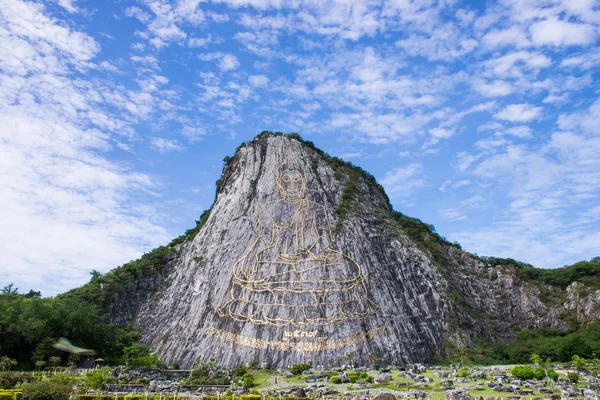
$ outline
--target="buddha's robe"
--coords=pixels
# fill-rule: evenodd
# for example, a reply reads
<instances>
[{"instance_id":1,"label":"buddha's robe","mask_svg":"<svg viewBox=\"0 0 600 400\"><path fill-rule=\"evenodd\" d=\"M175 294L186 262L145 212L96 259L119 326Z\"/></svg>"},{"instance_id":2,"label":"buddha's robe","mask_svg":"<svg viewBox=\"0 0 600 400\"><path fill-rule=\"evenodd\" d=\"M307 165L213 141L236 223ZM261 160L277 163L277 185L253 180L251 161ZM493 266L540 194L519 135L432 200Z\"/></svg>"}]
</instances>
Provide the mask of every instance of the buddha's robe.
<instances>
[{"instance_id":1,"label":"buddha's robe","mask_svg":"<svg viewBox=\"0 0 600 400\"><path fill-rule=\"evenodd\" d=\"M296 202L280 200L267 203L260 209L258 237L246 253L234 266L234 278L232 282L231 299L219 312L240 320L250 320L257 323L288 324L299 324L335 322L363 316L376 311L377 307L369 300L360 267L356 261L332 248L331 230L325 209L316 203L303 199Z\"/></svg>"}]
</instances>

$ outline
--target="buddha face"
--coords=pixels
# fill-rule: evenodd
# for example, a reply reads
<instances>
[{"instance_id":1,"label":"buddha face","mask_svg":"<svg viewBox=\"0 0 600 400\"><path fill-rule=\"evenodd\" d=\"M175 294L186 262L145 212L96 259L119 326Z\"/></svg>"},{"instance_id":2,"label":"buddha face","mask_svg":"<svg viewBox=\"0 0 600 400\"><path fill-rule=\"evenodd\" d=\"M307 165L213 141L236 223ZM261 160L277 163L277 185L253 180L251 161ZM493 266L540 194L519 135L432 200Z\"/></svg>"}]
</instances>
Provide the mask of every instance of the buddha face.
<instances>
[{"instance_id":1,"label":"buddha face","mask_svg":"<svg viewBox=\"0 0 600 400\"><path fill-rule=\"evenodd\" d=\"M283 198L289 200L294 200L299 199L304 197L305 181L303 174L299 171L295 170L283 170L280 176L277 181Z\"/></svg>"}]
</instances>

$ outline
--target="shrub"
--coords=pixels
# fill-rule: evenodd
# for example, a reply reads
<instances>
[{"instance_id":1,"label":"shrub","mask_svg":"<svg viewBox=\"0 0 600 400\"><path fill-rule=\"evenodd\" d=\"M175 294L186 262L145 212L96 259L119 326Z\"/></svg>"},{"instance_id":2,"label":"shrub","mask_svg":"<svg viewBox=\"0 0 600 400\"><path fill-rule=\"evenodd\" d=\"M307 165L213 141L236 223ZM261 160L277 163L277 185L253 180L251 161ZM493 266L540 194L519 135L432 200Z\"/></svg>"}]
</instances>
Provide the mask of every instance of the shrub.
<instances>
[{"instance_id":1,"label":"shrub","mask_svg":"<svg viewBox=\"0 0 600 400\"><path fill-rule=\"evenodd\" d=\"M359 375L361 379L367 379L369 375L368 376L367 372L363 372L365 371L361 372L360 373Z\"/></svg>"},{"instance_id":2,"label":"shrub","mask_svg":"<svg viewBox=\"0 0 600 400\"><path fill-rule=\"evenodd\" d=\"M311 364L297 364L292 366L291 366L289 370L293 375L299 375L303 373L305 371L311 368Z\"/></svg>"},{"instance_id":3,"label":"shrub","mask_svg":"<svg viewBox=\"0 0 600 400\"><path fill-rule=\"evenodd\" d=\"M1 390L0 388L0 400L21 400L22 398L22 391L20 390Z\"/></svg>"},{"instance_id":4,"label":"shrub","mask_svg":"<svg viewBox=\"0 0 600 400\"><path fill-rule=\"evenodd\" d=\"M260 395L252 394L241 395L241 400L261 400L262 398Z\"/></svg>"},{"instance_id":5,"label":"shrub","mask_svg":"<svg viewBox=\"0 0 600 400\"><path fill-rule=\"evenodd\" d=\"M104 389L108 381L108 374L106 370L96 370L87 373L84 377L84 384L88 387L94 389L100 389L98 390Z\"/></svg>"},{"instance_id":6,"label":"shrub","mask_svg":"<svg viewBox=\"0 0 600 400\"><path fill-rule=\"evenodd\" d=\"M569 372L567 376L568 380L572 383L578 383L579 379L580 379L580 375L578 373L570 372Z\"/></svg>"},{"instance_id":7,"label":"shrub","mask_svg":"<svg viewBox=\"0 0 600 400\"><path fill-rule=\"evenodd\" d=\"M539 380L543 380L546 376L546 372L543 368L539 367L534 370L533 375L534 379Z\"/></svg>"},{"instance_id":8,"label":"shrub","mask_svg":"<svg viewBox=\"0 0 600 400\"><path fill-rule=\"evenodd\" d=\"M348 379L350 383L355 383L358 381L360 374L356 372L349 372L348 375Z\"/></svg>"},{"instance_id":9,"label":"shrub","mask_svg":"<svg viewBox=\"0 0 600 400\"><path fill-rule=\"evenodd\" d=\"M68 400L71 393L71 385L65 383L45 381L35 381L23 385L23 400Z\"/></svg>"},{"instance_id":10,"label":"shrub","mask_svg":"<svg viewBox=\"0 0 600 400\"><path fill-rule=\"evenodd\" d=\"M251 374L246 374L238 378L239 381L241 385L244 389L249 389L255 386L255 380L253 375Z\"/></svg>"},{"instance_id":11,"label":"shrub","mask_svg":"<svg viewBox=\"0 0 600 400\"><path fill-rule=\"evenodd\" d=\"M462 368L460 368L457 373L457 376L461 378L466 378L469 376L469 372L468 368L464 367Z\"/></svg>"},{"instance_id":12,"label":"shrub","mask_svg":"<svg viewBox=\"0 0 600 400\"><path fill-rule=\"evenodd\" d=\"M547 372L547 376L553 381L557 381L559 377L559 375L553 368L549 368Z\"/></svg>"},{"instance_id":13,"label":"shrub","mask_svg":"<svg viewBox=\"0 0 600 400\"><path fill-rule=\"evenodd\" d=\"M533 379L534 375L533 369L529 366L516 366L511 369L511 373L515 378L524 380Z\"/></svg>"},{"instance_id":14,"label":"shrub","mask_svg":"<svg viewBox=\"0 0 600 400\"><path fill-rule=\"evenodd\" d=\"M340 382L340 378L337 376L332 376L331 378L331 382L335 384L341 383Z\"/></svg>"},{"instance_id":15,"label":"shrub","mask_svg":"<svg viewBox=\"0 0 600 400\"><path fill-rule=\"evenodd\" d=\"M174 395L154 395L138 394L118 395L87 394L83 395L72 396L72 399L77 400L174 400L176 399ZM207 396L204 400L218 400L217 396ZM176 398L180 399L183 397L179 396Z\"/></svg>"},{"instance_id":16,"label":"shrub","mask_svg":"<svg viewBox=\"0 0 600 400\"><path fill-rule=\"evenodd\" d=\"M585 359L577 355L573 355L572 360L572 364L576 369L580 371L585 369L586 365L587 364Z\"/></svg>"}]
</instances>

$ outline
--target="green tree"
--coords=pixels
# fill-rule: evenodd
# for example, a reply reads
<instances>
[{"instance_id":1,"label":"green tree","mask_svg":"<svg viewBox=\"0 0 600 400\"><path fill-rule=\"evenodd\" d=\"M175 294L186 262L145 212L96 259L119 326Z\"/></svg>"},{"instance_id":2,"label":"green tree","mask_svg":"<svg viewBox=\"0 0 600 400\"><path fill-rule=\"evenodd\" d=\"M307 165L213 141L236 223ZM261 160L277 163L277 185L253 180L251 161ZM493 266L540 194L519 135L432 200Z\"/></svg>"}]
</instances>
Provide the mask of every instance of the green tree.
<instances>
[{"instance_id":1,"label":"green tree","mask_svg":"<svg viewBox=\"0 0 600 400\"><path fill-rule=\"evenodd\" d=\"M255 386L255 379L253 375L248 373L247 373L238 378L238 380L239 384L245 389L249 389Z\"/></svg>"},{"instance_id":2,"label":"green tree","mask_svg":"<svg viewBox=\"0 0 600 400\"><path fill-rule=\"evenodd\" d=\"M533 378L537 380L543 380L546 376L546 371L541 367L537 367L533 372Z\"/></svg>"},{"instance_id":3,"label":"green tree","mask_svg":"<svg viewBox=\"0 0 600 400\"><path fill-rule=\"evenodd\" d=\"M580 379L580 375L578 373L570 372L567 375L567 377L570 382L575 384L578 383L579 379Z\"/></svg>"},{"instance_id":4,"label":"green tree","mask_svg":"<svg viewBox=\"0 0 600 400\"><path fill-rule=\"evenodd\" d=\"M18 294L18 288L14 288L13 290L14 283L10 283L2 289L2 295L10 296L14 296Z\"/></svg>"},{"instance_id":5,"label":"green tree","mask_svg":"<svg viewBox=\"0 0 600 400\"><path fill-rule=\"evenodd\" d=\"M102 276L102 273L94 269L90 272L91 278L90 280L93 281Z\"/></svg>"},{"instance_id":6,"label":"green tree","mask_svg":"<svg viewBox=\"0 0 600 400\"><path fill-rule=\"evenodd\" d=\"M190 383L202 385L226 385L230 384L231 376L233 372L215 363L215 359L211 358L208 363L203 361L198 361L193 368L190 375Z\"/></svg>"},{"instance_id":7,"label":"green tree","mask_svg":"<svg viewBox=\"0 0 600 400\"><path fill-rule=\"evenodd\" d=\"M54 370L60 364L62 360L61 357L57 356L52 356L49 358L49 362L53 365Z\"/></svg>"},{"instance_id":8,"label":"green tree","mask_svg":"<svg viewBox=\"0 0 600 400\"><path fill-rule=\"evenodd\" d=\"M600 375L600 358L599 360L595 354L594 353L593 358L590 362L590 372L593 376L597 376Z\"/></svg>"},{"instance_id":9,"label":"green tree","mask_svg":"<svg viewBox=\"0 0 600 400\"><path fill-rule=\"evenodd\" d=\"M289 369L290 373L291 373L296 376L300 375L305 371L310 369L311 368L311 364L305 363L303 364L296 364L290 367Z\"/></svg>"},{"instance_id":10,"label":"green tree","mask_svg":"<svg viewBox=\"0 0 600 400\"><path fill-rule=\"evenodd\" d=\"M12 367L16 366L17 365L17 361L7 356L3 356L0 360L0 369L3 371L10 371Z\"/></svg>"},{"instance_id":11,"label":"green tree","mask_svg":"<svg viewBox=\"0 0 600 400\"><path fill-rule=\"evenodd\" d=\"M379 359L376 354L370 354L365 357L371 366L372 369L376 369L375 368Z\"/></svg>"},{"instance_id":12,"label":"green tree","mask_svg":"<svg viewBox=\"0 0 600 400\"><path fill-rule=\"evenodd\" d=\"M572 364L577 370L581 371L585 369L587 362L586 364L586 360L578 355L573 355L572 360L571 359Z\"/></svg>"},{"instance_id":13,"label":"green tree","mask_svg":"<svg viewBox=\"0 0 600 400\"><path fill-rule=\"evenodd\" d=\"M352 362L354 358L353 354L349 353L348 352L345 356L345 357L349 364L352 364Z\"/></svg>"},{"instance_id":14,"label":"green tree","mask_svg":"<svg viewBox=\"0 0 600 400\"><path fill-rule=\"evenodd\" d=\"M559 375L553 368L549 368L547 371L547 374L550 379L555 382L558 381Z\"/></svg>"},{"instance_id":15,"label":"green tree","mask_svg":"<svg viewBox=\"0 0 600 400\"><path fill-rule=\"evenodd\" d=\"M136 368L145 368L147 369L162 368L163 364L153 352L146 346L139 343L135 343L130 346L123 348L124 355L127 365Z\"/></svg>"},{"instance_id":16,"label":"green tree","mask_svg":"<svg viewBox=\"0 0 600 400\"><path fill-rule=\"evenodd\" d=\"M40 370L44 368L46 365L46 361L42 360L39 360L35 362L36 369Z\"/></svg>"},{"instance_id":17,"label":"green tree","mask_svg":"<svg viewBox=\"0 0 600 400\"><path fill-rule=\"evenodd\" d=\"M40 291L36 291L30 290L29 292L23 295L24 298L31 299L37 299L41 298L41 293Z\"/></svg>"},{"instance_id":18,"label":"green tree","mask_svg":"<svg viewBox=\"0 0 600 400\"><path fill-rule=\"evenodd\" d=\"M86 387L93 389L99 390L103 390L109 382L109 378L108 371L103 369L99 369L86 373L83 380Z\"/></svg>"},{"instance_id":19,"label":"green tree","mask_svg":"<svg viewBox=\"0 0 600 400\"><path fill-rule=\"evenodd\" d=\"M532 364L540 366L542 363L542 359L539 355L534 353L534 354L531 355L530 360Z\"/></svg>"},{"instance_id":20,"label":"green tree","mask_svg":"<svg viewBox=\"0 0 600 400\"><path fill-rule=\"evenodd\" d=\"M533 369L530 366L527 365L523 366L516 366L511 369L511 375L516 378L524 380L533 379L534 375Z\"/></svg>"}]
</instances>

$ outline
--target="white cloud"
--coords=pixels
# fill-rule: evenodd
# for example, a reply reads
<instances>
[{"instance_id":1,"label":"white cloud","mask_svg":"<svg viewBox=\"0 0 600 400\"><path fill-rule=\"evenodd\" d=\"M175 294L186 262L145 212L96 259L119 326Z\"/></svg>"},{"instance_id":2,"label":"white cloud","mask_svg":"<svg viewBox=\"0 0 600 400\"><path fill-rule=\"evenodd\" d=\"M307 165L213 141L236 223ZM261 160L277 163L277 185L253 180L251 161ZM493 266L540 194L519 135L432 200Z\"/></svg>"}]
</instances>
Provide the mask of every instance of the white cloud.
<instances>
[{"instance_id":1,"label":"white cloud","mask_svg":"<svg viewBox=\"0 0 600 400\"><path fill-rule=\"evenodd\" d=\"M458 221L467 219L467 217L459 210L455 208L444 208L439 211L440 216L444 219L448 220L449 221Z\"/></svg>"},{"instance_id":2,"label":"white cloud","mask_svg":"<svg viewBox=\"0 0 600 400\"><path fill-rule=\"evenodd\" d=\"M559 103L563 103L568 101L568 94L564 93L565 94L559 95L550 94L542 100L543 103L548 104Z\"/></svg>"},{"instance_id":3,"label":"white cloud","mask_svg":"<svg viewBox=\"0 0 600 400\"><path fill-rule=\"evenodd\" d=\"M198 59L205 61L217 61L217 64L220 70L224 72L237 69L241 65L235 55L218 52L213 53L206 53L198 55Z\"/></svg>"},{"instance_id":4,"label":"white cloud","mask_svg":"<svg viewBox=\"0 0 600 400\"><path fill-rule=\"evenodd\" d=\"M560 129L565 130L578 130L588 135L596 136L600 136L600 99L597 99L587 110L575 112L567 114L567 113L559 115L557 123Z\"/></svg>"},{"instance_id":5,"label":"white cloud","mask_svg":"<svg viewBox=\"0 0 600 400\"><path fill-rule=\"evenodd\" d=\"M596 49L596 50L584 54L576 55L564 58L560 63L560 67L566 68L570 68L591 69L597 67L600 63L600 50Z\"/></svg>"},{"instance_id":6,"label":"white cloud","mask_svg":"<svg viewBox=\"0 0 600 400\"><path fill-rule=\"evenodd\" d=\"M522 104L512 104L507 106L502 110L494 115L495 118L512 122L528 122L541 117L542 111L542 107L538 107L526 103Z\"/></svg>"},{"instance_id":7,"label":"white cloud","mask_svg":"<svg viewBox=\"0 0 600 400\"><path fill-rule=\"evenodd\" d=\"M100 48L96 41L84 33L72 30L46 14L45 7L37 3L6 0L0 10L0 46L15 51L0 51L0 170L4 171L0 184L0 215L4 228L0 234L0 239L6 248L0 256L0 280L7 282L14 281L24 290L42 288L44 295L52 295L83 283L89 279L88 272L93 269L104 271L140 255L145 250L167 241L170 235L160 225L160 218L152 202L160 185L152 176L137 172L104 157L104 152L112 149L113 137L120 148L128 148L122 141L134 133L130 125L137 117L126 110L128 105L139 108L149 106L151 101L144 93L104 85L103 81L88 79L86 74ZM106 70L112 63L97 65Z\"/></svg>"},{"instance_id":8,"label":"white cloud","mask_svg":"<svg viewBox=\"0 0 600 400\"><path fill-rule=\"evenodd\" d=\"M452 137L456 131L453 129L437 128L433 128L428 131L430 135L434 138L439 139L446 139Z\"/></svg>"},{"instance_id":9,"label":"white cloud","mask_svg":"<svg viewBox=\"0 0 600 400\"><path fill-rule=\"evenodd\" d=\"M487 97L497 97L506 96L512 94L514 90L511 84L501 80L494 80L489 82L479 79L474 82L474 86L475 90Z\"/></svg>"},{"instance_id":10,"label":"white cloud","mask_svg":"<svg viewBox=\"0 0 600 400\"><path fill-rule=\"evenodd\" d=\"M386 192L393 198L404 198L409 196L418 188L425 186L425 181L423 177L423 167L419 164L414 163L401 167L397 167L386 173L380 181L385 188Z\"/></svg>"},{"instance_id":11,"label":"white cloud","mask_svg":"<svg viewBox=\"0 0 600 400\"><path fill-rule=\"evenodd\" d=\"M262 86L266 85L269 81L269 78L264 75L251 75L253 76L249 76L248 80L251 85L254 86Z\"/></svg>"},{"instance_id":12,"label":"white cloud","mask_svg":"<svg viewBox=\"0 0 600 400\"><path fill-rule=\"evenodd\" d=\"M65 9L70 12L73 13L78 11L74 3L78 2L76 1L78 0L58 0L58 4Z\"/></svg>"},{"instance_id":13,"label":"white cloud","mask_svg":"<svg viewBox=\"0 0 600 400\"><path fill-rule=\"evenodd\" d=\"M132 6L125 9L125 15L128 17L132 17L137 18L140 22L145 23L146 23L151 20L151 15L139 8L139 7Z\"/></svg>"},{"instance_id":14,"label":"white cloud","mask_svg":"<svg viewBox=\"0 0 600 400\"><path fill-rule=\"evenodd\" d=\"M476 40L469 36L463 33L461 29L451 24L447 23L436 28L430 35L416 34L411 34L408 38L397 41L396 45L406 51L409 55L414 56L420 55L431 60L447 60L463 56L473 51L479 43Z\"/></svg>"},{"instance_id":15,"label":"white cloud","mask_svg":"<svg viewBox=\"0 0 600 400\"><path fill-rule=\"evenodd\" d=\"M482 37L482 43L486 46L492 48L507 46L513 46L518 48L527 47L531 44L525 32L520 27L516 25L506 29L495 29L491 30Z\"/></svg>"},{"instance_id":16,"label":"white cloud","mask_svg":"<svg viewBox=\"0 0 600 400\"><path fill-rule=\"evenodd\" d=\"M167 152L176 151L183 151L185 148L181 144L174 140L167 139L158 137L153 137L155 138L151 138L151 145L155 150L163 153Z\"/></svg>"},{"instance_id":17,"label":"white cloud","mask_svg":"<svg viewBox=\"0 0 600 400\"><path fill-rule=\"evenodd\" d=\"M151 13L149 13L137 7L128 7L125 12L126 16L136 18L146 25L147 31L140 34L144 37L155 47L159 49L169 45L171 42L180 42L186 39L188 35L183 28L186 24L196 27L204 23L206 19L204 12L200 7L200 0L180 0L174 5L158 0L148 0L145 3Z\"/></svg>"},{"instance_id":18,"label":"white cloud","mask_svg":"<svg viewBox=\"0 0 600 400\"><path fill-rule=\"evenodd\" d=\"M212 38L210 34L206 37L201 38L195 37L189 38L188 41L188 45L191 47L205 47L212 42Z\"/></svg>"},{"instance_id":19,"label":"white cloud","mask_svg":"<svg viewBox=\"0 0 600 400\"><path fill-rule=\"evenodd\" d=\"M532 129L530 127L523 125L519 126L517 126L509 128L504 131L504 133L515 137L522 138L529 138L533 137L532 133Z\"/></svg>"},{"instance_id":20,"label":"white cloud","mask_svg":"<svg viewBox=\"0 0 600 400\"><path fill-rule=\"evenodd\" d=\"M574 45L592 45L596 40L596 29L592 26L588 24L576 23L566 21L553 18L534 23L530 29L532 40L536 45L569 46Z\"/></svg>"},{"instance_id":21,"label":"white cloud","mask_svg":"<svg viewBox=\"0 0 600 400\"><path fill-rule=\"evenodd\" d=\"M508 77L519 78L524 76L525 72L536 72L541 69L549 67L552 62L550 58L543 54L538 52L531 52L522 50L520 51L511 53L483 62L484 74L488 76Z\"/></svg>"},{"instance_id":22,"label":"white cloud","mask_svg":"<svg viewBox=\"0 0 600 400\"><path fill-rule=\"evenodd\" d=\"M464 179L456 182L452 182L451 180L446 180L439 188L440 191L444 193L448 191L448 189L454 189L452 190L458 189L462 187L470 185L472 182L469 180Z\"/></svg>"},{"instance_id":23,"label":"white cloud","mask_svg":"<svg viewBox=\"0 0 600 400\"><path fill-rule=\"evenodd\" d=\"M228 71L233 70L238 68L240 64L237 58L233 55L229 54L226 54L220 59L219 64L219 68L223 71Z\"/></svg>"}]
</instances>

